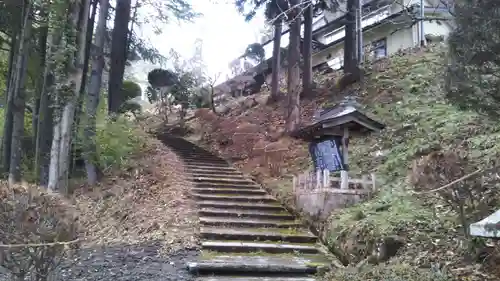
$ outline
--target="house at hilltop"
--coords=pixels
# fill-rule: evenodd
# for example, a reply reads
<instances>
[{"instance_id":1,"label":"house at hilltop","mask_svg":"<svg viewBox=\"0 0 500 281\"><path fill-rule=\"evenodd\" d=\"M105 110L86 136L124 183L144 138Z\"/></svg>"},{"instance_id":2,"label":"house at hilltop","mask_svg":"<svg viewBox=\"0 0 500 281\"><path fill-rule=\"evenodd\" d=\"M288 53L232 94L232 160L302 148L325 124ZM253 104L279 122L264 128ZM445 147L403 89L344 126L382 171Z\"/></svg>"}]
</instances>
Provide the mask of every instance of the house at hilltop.
<instances>
[{"instance_id":1,"label":"house at hilltop","mask_svg":"<svg viewBox=\"0 0 500 281\"><path fill-rule=\"evenodd\" d=\"M450 19L453 0L364 0L363 3L361 24L363 32L363 42L366 59L376 59L390 55L400 50L419 45L422 39L428 41L432 38L446 38L453 27ZM340 69L343 65L343 54L345 31L346 3L342 3L336 13L325 11L313 19L313 70L319 71ZM259 90L264 81L270 80L273 43L272 38L262 43L265 51L265 61L252 67L245 67L245 72L229 79L216 87L215 101L221 100L230 93L234 95L233 85L239 85L240 94L246 91L251 93ZM281 40L281 46L285 51L289 43L289 29L285 26ZM423 4L424 10L423 33L419 22L421 2ZM428 39L422 38L422 34Z\"/></svg>"}]
</instances>

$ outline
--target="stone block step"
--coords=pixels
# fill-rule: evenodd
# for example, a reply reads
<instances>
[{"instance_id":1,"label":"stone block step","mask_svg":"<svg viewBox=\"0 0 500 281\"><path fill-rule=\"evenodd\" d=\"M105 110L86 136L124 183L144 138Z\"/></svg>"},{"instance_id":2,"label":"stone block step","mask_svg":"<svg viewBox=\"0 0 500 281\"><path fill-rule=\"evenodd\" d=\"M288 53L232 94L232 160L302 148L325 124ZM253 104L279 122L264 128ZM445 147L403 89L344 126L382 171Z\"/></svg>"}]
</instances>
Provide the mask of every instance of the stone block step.
<instances>
[{"instance_id":1,"label":"stone block step","mask_svg":"<svg viewBox=\"0 0 500 281\"><path fill-rule=\"evenodd\" d=\"M263 228L267 227L276 228L299 228L303 226L299 221L293 220L259 219L246 218L228 217L206 217L204 216L199 218L200 223L205 226L216 226L239 227L248 227Z\"/></svg>"},{"instance_id":2,"label":"stone block step","mask_svg":"<svg viewBox=\"0 0 500 281\"><path fill-rule=\"evenodd\" d=\"M227 163L209 163L201 161L185 161L186 166L194 167L198 166L216 168L228 168L235 169L232 167Z\"/></svg>"},{"instance_id":3,"label":"stone block step","mask_svg":"<svg viewBox=\"0 0 500 281\"><path fill-rule=\"evenodd\" d=\"M222 274L241 273L245 273L254 275L261 274L277 274L281 273L285 275L294 274L300 275L309 274L314 274L328 266L328 261L316 256L310 258L302 257L299 255L293 256L265 255L261 256L239 255L219 255L206 260L201 260L197 262L188 263L188 270L193 273L204 274L202 273ZM286 278L277 276L274 278ZM243 278L252 278L250 277L240 277ZM264 279L256 279L259 280L266 280ZM228 275L226 278L230 278Z\"/></svg>"},{"instance_id":4,"label":"stone block step","mask_svg":"<svg viewBox=\"0 0 500 281\"><path fill-rule=\"evenodd\" d=\"M260 189L262 188L258 185L252 182L248 182L247 184L241 183L236 184L226 183L212 183L200 182L195 184L197 187L210 188L221 188L238 189L242 188L245 189L252 188L256 188Z\"/></svg>"},{"instance_id":5,"label":"stone block step","mask_svg":"<svg viewBox=\"0 0 500 281\"><path fill-rule=\"evenodd\" d=\"M258 210L262 211L266 210L277 211L282 211L286 210L277 202L265 203L260 204L258 203L230 202L218 201L206 200L196 202L200 208L216 208L227 209L232 208L230 209L249 210Z\"/></svg>"},{"instance_id":6,"label":"stone block step","mask_svg":"<svg viewBox=\"0 0 500 281\"><path fill-rule=\"evenodd\" d=\"M198 158L213 159L217 159L224 160L224 159L213 154L206 153L202 153L198 152L199 153L185 153L181 154L182 157L191 158Z\"/></svg>"},{"instance_id":7,"label":"stone block step","mask_svg":"<svg viewBox=\"0 0 500 281\"><path fill-rule=\"evenodd\" d=\"M225 229L210 227L201 227L200 232L201 237L210 240L230 240L253 241L282 241L294 243L317 243L317 237L308 231L303 229L289 229L267 228L262 228L258 229L252 228L245 228Z\"/></svg>"},{"instance_id":8,"label":"stone block step","mask_svg":"<svg viewBox=\"0 0 500 281\"><path fill-rule=\"evenodd\" d=\"M209 175L214 176L212 175L228 176L226 175L235 176L243 176L243 175L240 171L234 170L223 170L203 169L193 168L189 169L188 167L190 173L194 175L194 174Z\"/></svg>"},{"instance_id":9,"label":"stone block step","mask_svg":"<svg viewBox=\"0 0 500 281\"><path fill-rule=\"evenodd\" d=\"M195 162L214 163L221 163L227 165L228 165L228 162L226 160L222 159L213 158L197 157L190 158L188 157L182 157L182 160L186 162Z\"/></svg>"},{"instance_id":10,"label":"stone block step","mask_svg":"<svg viewBox=\"0 0 500 281\"><path fill-rule=\"evenodd\" d=\"M264 195L268 193L264 190L257 187L251 188L219 188L197 187L191 189L192 191L197 193L200 194L228 194L249 195Z\"/></svg>"},{"instance_id":11,"label":"stone block step","mask_svg":"<svg viewBox=\"0 0 500 281\"><path fill-rule=\"evenodd\" d=\"M194 281L315 281L317 280L313 277L282 277L274 276L276 277L271 276L247 277L218 276L206 276L204 277L199 277Z\"/></svg>"},{"instance_id":12,"label":"stone block step","mask_svg":"<svg viewBox=\"0 0 500 281\"><path fill-rule=\"evenodd\" d=\"M206 194L192 193L193 197L199 200L225 201L226 202L256 202L261 203L276 202L276 199L268 195L249 195L241 196L233 194L224 194L210 195Z\"/></svg>"},{"instance_id":13,"label":"stone block step","mask_svg":"<svg viewBox=\"0 0 500 281\"><path fill-rule=\"evenodd\" d=\"M209 152L205 151L185 151L180 153L183 157L208 157L217 158L219 157Z\"/></svg>"},{"instance_id":14,"label":"stone block step","mask_svg":"<svg viewBox=\"0 0 500 281\"><path fill-rule=\"evenodd\" d=\"M191 172L190 178L192 179L197 178L217 179L219 178L230 179L238 180L245 179L249 181L254 181L250 179L245 177L243 174L229 173L231 174L219 174L217 173L213 174L207 173Z\"/></svg>"},{"instance_id":15,"label":"stone block step","mask_svg":"<svg viewBox=\"0 0 500 281\"><path fill-rule=\"evenodd\" d=\"M315 254L319 253L318 248L313 244L297 244L270 242L267 243L263 242L256 242L234 241L212 241L202 241L201 244L202 249L221 252L240 253L262 252L269 253L292 253Z\"/></svg>"},{"instance_id":16,"label":"stone block step","mask_svg":"<svg viewBox=\"0 0 500 281\"><path fill-rule=\"evenodd\" d=\"M256 184L251 181L251 180L243 178L244 177L238 178L229 178L221 177L217 178L211 177L205 177L195 176L191 179L195 182L212 183L220 183L239 184L250 184L248 183Z\"/></svg>"},{"instance_id":17,"label":"stone block step","mask_svg":"<svg viewBox=\"0 0 500 281\"><path fill-rule=\"evenodd\" d=\"M277 211L271 210L246 210L238 209L230 208L232 209L216 208L203 208L198 211L200 216L231 217L251 218L268 219L272 219L293 220L294 216L285 211L281 210Z\"/></svg>"},{"instance_id":18,"label":"stone block step","mask_svg":"<svg viewBox=\"0 0 500 281\"><path fill-rule=\"evenodd\" d=\"M196 163L186 163L184 166L192 171L196 170L213 171L225 172L229 171L238 172L235 168L227 165L210 165L206 163L200 163L202 164Z\"/></svg>"}]
</instances>

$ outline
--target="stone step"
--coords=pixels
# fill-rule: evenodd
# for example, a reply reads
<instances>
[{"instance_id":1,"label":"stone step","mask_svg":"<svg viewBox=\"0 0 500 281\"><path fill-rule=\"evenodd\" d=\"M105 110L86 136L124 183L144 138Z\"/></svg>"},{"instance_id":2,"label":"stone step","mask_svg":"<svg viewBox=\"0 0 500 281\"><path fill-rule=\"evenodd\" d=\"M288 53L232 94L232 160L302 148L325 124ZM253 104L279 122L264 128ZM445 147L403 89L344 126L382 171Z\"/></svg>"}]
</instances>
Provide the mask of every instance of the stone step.
<instances>
[{"instance_id":1,"label":"stone step","mask_svg":"<svg viewBox=\"0 0 500 281\"><path fill-rule=\"evenodd\" d=\"M185 153L180 155L182 155L182 157L191 158L196 158L213 159L217 159L224 160L224 159L215 155L206 153Z\"/></svg>"},{"instance_id":2,"label":"stone step","mask_svg":"<svg viewBox=\"0 0 500 281\"><path fill-rule=\"evenodd\" d=\"M231 171L240 173L235 168L227 165L210 165L206 163L198 164L200 163L186 163L184 166L190 170L192 171L196 170L213 171L224 172Z\"/></svg>"},{"instance_id":3,"label":"stone step","mask_svg":"<svg viewBox=\"0 0 500 281\"><path fill-rule=\"evenodd\" d=\"M245 218L229 217L206 217L204 216L199 218L200 224L207 226L214 226L237 227L251 227L257 228L261 227L266 228L266 227L275 228L299 228L303 225L298 221L294 220L258 219Z\"/></svg>"},{"instance_id":4,"label":"stone step","mask_svg":"<svg viewBox=\"0 0 500 281\"><path fill-rule=\"evenodd\" d=\"M243 176L243 175L240 171L234 170L224 170L202 169L192 168L188 171L192 174L198 174L207 175L214 176L212 175L227 176L227 175L234 176Z\"/></svg>"},{"instance_id":5,"label":"stone step","mask_svg":"<svg viewBox=\"0 0 500 281\"><path fill-rule=\"evenodd\" d=\"M197 188L192 188L191 190L199 194L224 194L255 195L264 195L268 193L264 190L257 187L251 188L221 188L195 187Z\"/></svg>"},{"instance_id":6,"label":"stone step","mask_svg":"<svg viewBox=\"0 0 500 281\"><path fill-rule=\"evenodd\" d=\"M195 183L196 187L205 188L220 188L237 189L244 188L242 189L247 189L256 188L260 189L262 188L258 185L252 182L248 182L248 184L238 183L239 184L223 183L211 183L202 182L198 183Z\"/></svg>"},{"instance_id":7,"label":"stone step","mask_svg":"<svg viewBox=\"0 0 500 281\"><path fill-rule=\"evenodd\" d=\"M230 202L218 201L206 200L196 202L200 208L216 208L227 209L250 210L258 210L263 211L267 210L274 211L282 211L286 210L277 202L265 203L260 204L258 203Z\"/></svg>"},{"instance_id":8,"label":"stone step","mask_svg":"<svg viewBox=\"0 0 500 281\"><path fill-rule=\"evenodd\" d=\"M239 184L248 184L250 183L255 184L255 183L248 179L242 178L244 177L237 179L239 178L234 179L221 177L217 178L211 177L213 178L207 177L194 176L192 179L194 182L213 183L220 183Z\"/></svg>"},{"instance_id":9,"label":"stone step","mask_svg":"<svg viewBox=\"0 0 500 281\"><path fill-rule=\"evenodd\" d=\"M209 163L202 161L196 161L190 160L192 161L185 161L186 165L189 166L202 166L216 168L228 168L235 169L232 167L227 163Z\"/></svg>"},{"instance_id":10,"label":"stone step","mask_svg":"<svg viewBox=\"0 0 500 281\"><path fill-rule=\"evenodd\" d=\"M180 156L185 157L218 157L210 153L201 151L192 152L188 151L177 151L177 154L178 152Z\"/></svg>"},{"instance_id":11,"label":"stone step","mask_svg":"<svg viewBox=\"0 0 500 281\"><path fill-rule=\"evenodd\" d=\"M189 177L193 179L196 178L202 178L215 179L219 178L230 179L235 179L237 180L242 179L246 179L250 181L254 181L250 179L248 179L242 174L233 173L225 174L214 173L212 174L208 173L192 172L191 173L191 177Z\"/></svg>"},{"instance_id":12,"label":"stone step","mask_svg":"<svg viewBox=\"0 0 500 281\"><path fill-rule=\"evenodd\" d=\"M220 274L240 273L245 273L254 275L261 274L272 274L279 278L284 278L275 275L281 273L284 275L295 274L297 275L314 274L328 267L328 261L319 256L313 255L299 255L291 256L269 255L255 256L240 254L242 255L226 255L212 256L205 260L201 260L197 262L188 263L188 270L193 273L203 274L204 273Z\"/></svg>"},{"instance_id":13,"label":"stone step","mask_svg":"<svg viewBox=\"0 0 500 281\"><path fill-rule=\"evenodd\" d=\"M266 276L252 277L243 277L221 276L206 276L204 277L199 277L194 281L315 281L317 280L313 277L286 277L270 276L264 277Z\"/></svg>"},{"instance_id":14,"label":"stone step","mask_svg":"<svg viewBox=\"0 0 500 281\"><path fill-rule=\"evenodd\" d=\"M199 200L206 200L219 201L232 202L230 201L237 202L257 202L261 203L276 202L276 199L268 195L249 195L241 196L233 194L224 194L210 195L206 194L192 193L193 197Z\"/></svg>"},{"instance_id":15,"label":"stone step","mask_svg":"<svg viewBox=\"0 0 500 281\"><path fill-rule=\"evenodd\" d=\"M176 152L183 155L214 155L214 154L204 149L199 149L201 148L197 147L194 149L193 149L189 147L175 147Z\"/></svg>"},{"instance_id":16,"label":"stone step","mask_svg":"<svg viewBox=\"0 0 500 281\"><path fill-rule=\"evenodd\" d=\"M267 228L263 228L259 229L251 228L224 229L212 227L202 227L200 230L200 234L202 238L212 240L230 240L253 241L282 241L294 243L316 243L318 238L308 231L299 229L289 229Z\"/></svg>"},{"instance_id":17,"label":"stone step","mask_svg":"<svg viewBox=\"0 0 500 281\"><path fill-rule=\"evenodd\" d=\"M294 216L285 211L254 210L229 209L219 208L203 208L197 212L200 216L213 217L232 217L249 218L272 219L282 219L287 220L294 219Z\"/></svg>"},{"instance_id":18,"label":"stone step","mask_svg":"<svg viewBox=\"0 0 500 281\"><path fill-rule=\"evenodd\" d=\"M193 158L186 157L182 157L182 160L186 162L196 162L211 163L219 163L223 164L228 165L228 163L227 161L223 159L211 158L193 157Z\"/></svg>"},{"instance_id":19,"label":"stone step","mask_svg":"<svg viewBox=\"0 0 500 281\"><path fill-rule=\"evenodd\" d=\"M256 242L234 241L213 241L210 240L206 241L202 241L201 244L202 249L221 252L240 253L262 252L269 253L292 253L315 254L319 253L318 248L313 244L300 244L264 242Z\"/></svg>"}]
</instances>

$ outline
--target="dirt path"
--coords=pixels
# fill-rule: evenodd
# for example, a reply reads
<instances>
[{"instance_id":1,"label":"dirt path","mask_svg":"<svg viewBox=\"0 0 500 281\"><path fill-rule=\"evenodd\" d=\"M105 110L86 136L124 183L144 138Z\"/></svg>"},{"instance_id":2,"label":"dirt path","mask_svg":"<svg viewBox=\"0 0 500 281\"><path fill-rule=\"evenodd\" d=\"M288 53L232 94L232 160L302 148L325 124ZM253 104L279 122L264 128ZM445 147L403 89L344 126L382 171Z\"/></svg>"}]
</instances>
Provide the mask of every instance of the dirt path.
<instances>
[{"instance_id":1,"label":"dirt path","mask_svg":"<svg viewBox=\"0 0 500 281\"><path fill-rule=\"evenodd\" d=\"M161 243L147 243L149 244L128 245L111 247L107 247L100 249L85 249L74 260L74 264L61 265L57 280L77 280L100 281L110 280L123 281L187 281L195 280L186 270L186 263L196 259L196 251L179 250L168 255L164 255L160 253L162 247Z\"/></svg>"}]
</instances>

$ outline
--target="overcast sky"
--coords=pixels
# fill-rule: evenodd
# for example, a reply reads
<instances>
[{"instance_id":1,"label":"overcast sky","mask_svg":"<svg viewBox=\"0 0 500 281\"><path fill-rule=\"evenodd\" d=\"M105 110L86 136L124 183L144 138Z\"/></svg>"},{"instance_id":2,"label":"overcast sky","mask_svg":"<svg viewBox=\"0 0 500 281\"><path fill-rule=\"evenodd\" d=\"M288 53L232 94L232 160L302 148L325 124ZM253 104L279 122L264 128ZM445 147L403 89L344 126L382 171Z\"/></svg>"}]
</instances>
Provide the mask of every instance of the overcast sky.
<instances>
[{"instance_id":1,"label":"overcast sky","mask_svg":"<svg viewBox=\"0 0 500 281\"><path fill-rule=\"evenodd\" d=\"M248 44L259 41L260 35L259 31L263 26L263 18L260 14L250 23L244 21L243 16L238 13L232 1L217 1L221 3L214 3L208 0L191 0L193 6L196 11L200 12L204 15L197 19L192 23L185 23L179 24L174 21L162 28L163 31L161 35L155 35L150 27L144 26L141 31L142 35L150 39L151 43L164 55L168 55L169 50L173 48L183 56L187 58L191 57L194 52L193 43L198 38L203 39L203 58L208 68L209 73L213 74L223 72L222 78L228 70L228 63L242 54Z\"/></svg>"}]
</instances>

